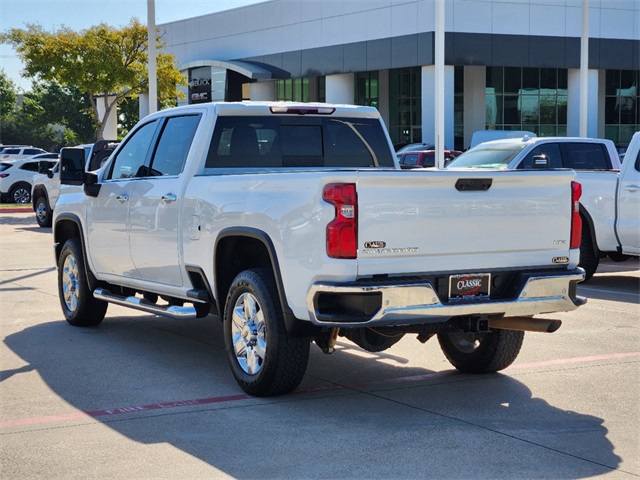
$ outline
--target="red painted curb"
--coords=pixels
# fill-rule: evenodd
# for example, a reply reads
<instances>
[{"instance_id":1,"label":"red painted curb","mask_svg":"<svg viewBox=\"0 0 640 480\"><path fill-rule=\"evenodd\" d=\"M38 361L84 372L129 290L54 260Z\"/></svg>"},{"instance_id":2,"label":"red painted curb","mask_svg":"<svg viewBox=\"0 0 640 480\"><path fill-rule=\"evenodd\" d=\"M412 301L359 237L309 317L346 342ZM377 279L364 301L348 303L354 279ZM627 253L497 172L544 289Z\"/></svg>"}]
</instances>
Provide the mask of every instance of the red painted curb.
<instances>
[{"instance_id":1,"label":"red painted curb","mask_svg":"<svg viewBox=\"0 0 640 480\"><path fill-rule=\"evenodd\" d=\"M33 208L29 207L11 207L7 208L0 208L0 214L7 213L28 213L33 212Z\"/></svg>"}]
</instances>

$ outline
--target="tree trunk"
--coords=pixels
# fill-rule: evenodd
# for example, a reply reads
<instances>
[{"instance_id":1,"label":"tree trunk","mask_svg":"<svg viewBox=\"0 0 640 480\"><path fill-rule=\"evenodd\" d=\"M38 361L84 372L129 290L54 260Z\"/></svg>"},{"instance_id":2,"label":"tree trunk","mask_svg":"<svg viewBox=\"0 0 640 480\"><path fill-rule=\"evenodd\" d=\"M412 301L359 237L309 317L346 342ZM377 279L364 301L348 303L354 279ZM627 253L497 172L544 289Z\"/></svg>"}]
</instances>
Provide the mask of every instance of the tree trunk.
<instances>
[{"instance_id":1,"label":"tree trunk","mask_svg":"<svg viewBox=\"0 0 640 480\"><path fill-rule=\"evenodd\" d=\"M110 103L108 99L109 97L108 93L105 92L103 95L104 106L105 110L104 119L108 118L111 112L117 104L120 97L114 94L114 100ZM105 122L99 119L97 106L97 102L96 100L94 112L98 121L98 126L96 136L98 140L104 140L104 130L106 126ZM114 139L108 139L111 140L116 140Z\"/></svg>"}]
</instances>

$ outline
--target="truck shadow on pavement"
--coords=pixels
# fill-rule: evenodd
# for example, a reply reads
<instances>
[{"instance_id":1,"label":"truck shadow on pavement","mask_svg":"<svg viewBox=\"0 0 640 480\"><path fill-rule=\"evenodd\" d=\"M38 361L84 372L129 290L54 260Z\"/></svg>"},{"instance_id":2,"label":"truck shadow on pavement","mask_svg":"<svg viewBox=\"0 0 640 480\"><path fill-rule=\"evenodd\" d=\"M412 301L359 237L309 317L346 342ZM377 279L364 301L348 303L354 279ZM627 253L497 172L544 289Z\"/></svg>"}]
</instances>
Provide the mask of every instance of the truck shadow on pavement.
<instances>
[{"instance_id":1,"label":"truck shadow on pavement","mask_svg":"<svg viewBox=\"0 0 640 480\"><path fill-rule=\"evenodd\" d=\"M31 226L36 225L36 221L35 216L31 215L27 217L25 216L17 216L9 214L4 214L0 213L0 224L5 225L29 225Z\"/></svg>"},{"instance_id":2,"label":"truck shadow on pavement","mask_svg":"<svg viewBox=\"0 0 640 480\"><path fill-rule=\"evenodd\" d=\"M609 473L620 465L601 418L557 408L540 398L534 398L528 386L507 375L470 376L452 372L429 379L430 369L402 366L406 361L396 350L393 355L383 352L374 360L354 354L358 348L343 340L340 351L327 358L313 345L309 369L300 392L280 397L260 399L242 396L228 368L219 321L212 317L187 323L146 316L108 316L98 328L74 328L61 321L38 324L6 337L5 344L28 365L1 373L3 380L36 373L59 398L81 412L166 402L183 402L185 407L94 417L115 431L141 444L167 443L236 478L429 478L582 478ZM372 378L390 379L425 374L425 380L376 385ZM242 397L238 400L189 406L188 399ZM62 425L73 438L74 423Z\"/></svg>"}]
</instances>

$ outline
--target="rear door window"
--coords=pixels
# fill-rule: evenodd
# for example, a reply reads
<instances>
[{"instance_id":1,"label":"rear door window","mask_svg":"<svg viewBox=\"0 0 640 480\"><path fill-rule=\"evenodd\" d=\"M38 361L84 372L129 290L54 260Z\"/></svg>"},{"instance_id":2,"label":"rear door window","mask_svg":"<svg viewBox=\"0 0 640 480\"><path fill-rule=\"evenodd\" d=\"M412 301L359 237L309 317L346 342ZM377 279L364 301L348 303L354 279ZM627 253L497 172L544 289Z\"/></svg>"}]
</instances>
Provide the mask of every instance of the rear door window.
<instances>
[{"instance_id":1,"label":"rear door window","mask_svg":"<svg viewBox=\"0 0 640 480\"><path fill-rule=\"evenodd\" d=\"M611 163L604 145L597 143L566 143L564 145L568 164L566 166L575 170L607 170L611 169Z\"/></svg>"},{"instance_id":2,"label":"rear door window","mask_svg":"<svg viewBox=\"0 0 640 480\"><path fill-rule=\"evenodd\" d=\"M200 119L200 115L188 115L168 118L162 130L158 144L154 154L150 168L150 174L154 176L172 176L179 175L182 171L188 154Z\"/></svg>"},{"instance_id":3,"label":"rear door window","mask_svg":"<svg viewBox=\"0 0 640 480\"><path fill-rule=\"evenodd\" d=\"M38 170L38 163L40 162L27 162L20 167L20 169L33 172L37 172Z\"/></svg>"}]
</instances>

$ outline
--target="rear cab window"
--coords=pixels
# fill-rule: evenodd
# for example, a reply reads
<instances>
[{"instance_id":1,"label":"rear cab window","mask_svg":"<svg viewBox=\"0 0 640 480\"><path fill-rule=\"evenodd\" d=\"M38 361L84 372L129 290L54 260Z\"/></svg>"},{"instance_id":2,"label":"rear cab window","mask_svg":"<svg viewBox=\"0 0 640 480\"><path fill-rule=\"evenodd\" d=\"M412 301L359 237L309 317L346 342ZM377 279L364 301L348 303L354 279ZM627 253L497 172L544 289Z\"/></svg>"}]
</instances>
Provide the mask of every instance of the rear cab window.
<instances>
[{"instance_id":1,"label":"rear cab window","mask_svg":"<svg viewBox=\"0 0 640 480\"><path fill-rule=\"evenodd\" d=\"M206 162L206 168L313 168L331 167L338 168L381 167L394 168L394 160L379 120L367 118L350 118L334 117L273 115L275 116L220 116L217 120Z\"/></svg>"},{"instance_id":2,"label":"rear cab window","mask_svg":"<svg viewBox=\"0 0 640 480\"><path fill-rule=\"evenodd\" d=\"M565 143L564 145L567 162L566 167L576 170L612 170L612 165L610 159L604 144L598 143Z\"/></svg>"}]
</instances>

